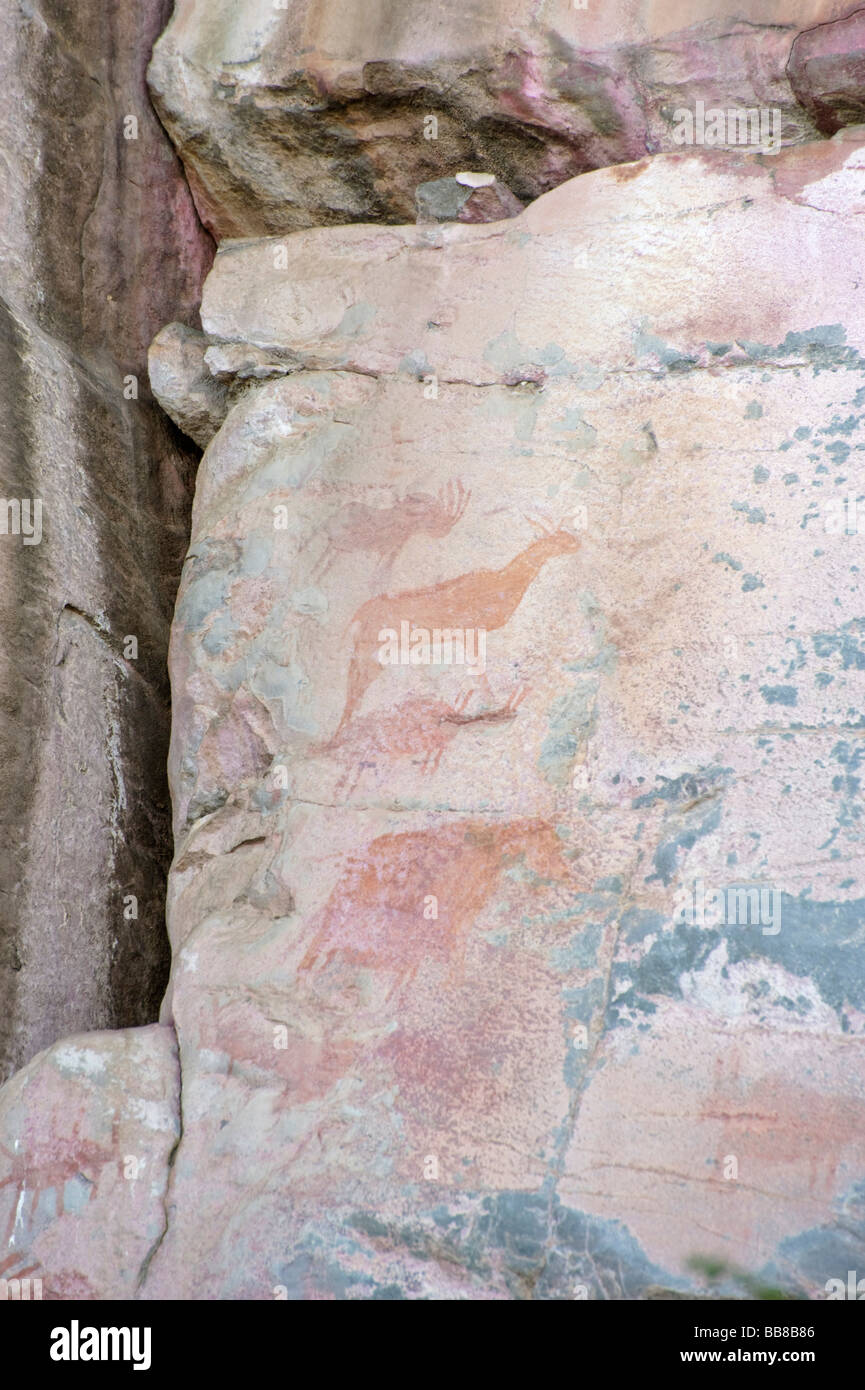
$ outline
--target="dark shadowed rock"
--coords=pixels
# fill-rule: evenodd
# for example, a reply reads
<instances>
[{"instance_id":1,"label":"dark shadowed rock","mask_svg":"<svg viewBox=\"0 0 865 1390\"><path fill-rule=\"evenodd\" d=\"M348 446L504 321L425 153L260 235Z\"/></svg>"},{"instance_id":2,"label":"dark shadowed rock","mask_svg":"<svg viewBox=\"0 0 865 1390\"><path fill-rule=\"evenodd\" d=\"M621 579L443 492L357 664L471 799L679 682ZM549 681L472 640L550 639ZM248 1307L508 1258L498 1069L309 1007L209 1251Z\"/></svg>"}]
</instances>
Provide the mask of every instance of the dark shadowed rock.
<instances>
[{"instance_id":1,"label":"dark shadowed rock","mask_svg":"<svg viewBox=\"0 0 865 1390\"><path fill-rule=\"evenodd\" d=\"M590 3L580 9L567 0L497 0L485 3L372 0L360 7L345 0L239 3L235 0L178 0L171 21L156 47L147 76L155 105L183 159L201 217L219 240L350 222L413 222L416 188L464 169L489 169L523 204L584 171L674 148L675 113L702 100L710 109L776 109L785 144L814 137L813 117L798 103L785 70L796 33L844 14L840 0L764 0L758 13L745 16L727 0L709 0L701 6Z\"/></svg>"},{"instance_id":2,"label":"dark shadowed rock","mask_svg":"<svg viewBox=\"0 0 865 1390\"><path fill-rule=\"evenodd\" d=\"M168 625L185 542L196 457L151 399L146 372L147 343L167 316L195 314L201 279L212 254L175 157L149 106L143 75L151 46L171 9L167 0L106 7L92 0L70 7L50 1L39 7L6 5L0 18L0 73L2 77L0 189L0 492L4 503L41 502L41 539L0 533L0 748L5 780L0 830L0 1077L61 1036L88 1028L147 1022L155 1017L168 963L163 923L164 872L170 851L165 766L169 697L164 670Z\"/></svg>"},{"instance_id":3,"label":"dark shadowed rock","mask_svg":"<svg viewBox=\"0 0 865 1390\"><path fill-rule=\"evenodd\" d=\"M812 117L818 129L826 134L832 134L844 126L865 122L865 9L861 8L845 18L809 29L798 36L793 45L787 71L795 95Z\"/></svg>"}]
</instances>

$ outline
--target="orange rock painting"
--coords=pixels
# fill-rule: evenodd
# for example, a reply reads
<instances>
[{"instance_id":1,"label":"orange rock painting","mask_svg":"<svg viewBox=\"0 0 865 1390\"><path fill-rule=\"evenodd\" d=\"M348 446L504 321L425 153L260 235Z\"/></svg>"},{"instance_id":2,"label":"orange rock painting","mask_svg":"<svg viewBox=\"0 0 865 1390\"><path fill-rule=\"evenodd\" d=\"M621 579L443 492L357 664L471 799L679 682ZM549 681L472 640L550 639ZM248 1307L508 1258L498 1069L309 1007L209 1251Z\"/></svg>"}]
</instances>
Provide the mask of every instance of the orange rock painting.
<instances>
[{"instance_id":1,"label":"orange rock painting","mask_svg":"<svg viewBox=\"0 0 865 1390\"><path fill-rule=\"evenodd\" d=\"M435 829L383 835L372 841L361 856L350 861L321 912L311 943L300 965L300 972L323 971L336 955L345 962L391 974L400 985L409 982L427 959L445 964L450 975L461 975L468 935L507 868L522 863L544 880L560 881L571 876L572 868L564 856L562 843L549 823L539 818L522 818L498 824L485 821L457 821Z\"/></svg>"},{"instance_id":2,"label":"orange rock painting","mask_svg":"<svg viewBox=\"0 0 865 1390\"><path fill-rule=\"evenodd\" d=\"M502 628L515 612L529 586L546 563L554 557L577 550L581 542L564 528L538 538L501 569L472 571L454 579L416 590L375 597L362 605L353 619L354 644L349 669L346 702L338 730L338 735L357 711L367 690L382 672L379 656L382 630L395 628L405 622L428 631L460 629L488 632Z\"/></svg>"},{"instance_id":3,"label":"orange rock painting","mask_svg":"<svg viewBox=\"0 0 865 1390\"><path fill-rule=\"evenodd\" d=\"M852 1148L860 1147L865 1129L865 1103L849 1095L832 1095L790 1080L779 1073L765 1076L758 1081L740 1076L735 1048L716 1061L714 1089L700 1113L700 1119L721 1125L720 1149L723 1155L736 1155L741 1181L747 1181L760 1172L766 1185L771 1185L770 1174L787 1165L806 1177L808 1196L830 1200L835 1188L836 1168L840 1157Z\"/></svg>"}]
</instances>

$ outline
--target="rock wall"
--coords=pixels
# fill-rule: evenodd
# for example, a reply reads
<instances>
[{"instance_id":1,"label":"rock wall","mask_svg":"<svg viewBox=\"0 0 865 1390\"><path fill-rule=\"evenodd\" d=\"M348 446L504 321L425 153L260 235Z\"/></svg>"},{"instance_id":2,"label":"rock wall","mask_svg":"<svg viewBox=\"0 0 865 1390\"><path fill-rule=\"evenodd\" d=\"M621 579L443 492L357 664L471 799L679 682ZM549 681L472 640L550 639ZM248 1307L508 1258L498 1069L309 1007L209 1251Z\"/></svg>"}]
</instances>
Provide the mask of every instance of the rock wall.
<instances>
[{"instance_id":1,"label":"rock wall","mask_svg":"<svg viewBox=\"0 0 865 1390\"><path fill-rule=\"evenodd\" d=\"M785 144L861 119L854 95L863 77L854 62L860 19L836 24L851 8L841 0L757 0L737 14L726 0L619 0L615 4L561 0L508 0L497 4L415 0L373 0L361 7L313 1L178 0L171 23L157 45L148 75L154 102L184 161L202 219L218 238L263 235L323 224L414 221L416 187L463 168L491 170L525 202L587 170L675 148L677 111L703 100L708 108L775 108ZM855 99L831 98L838 119L828 128L814 93L842 92L849 87Z\"/></svg>"},{"instance_id":2,"label":"rock wall","mask_svg":"<svg viewBox=\"0 0 865 1390\"><path fill-rule=\"evenodd\" d=\"M150 108L143 78L150 49L171 8L165 0L134 6L5 5L0 16L0 66L4 96L0 120L0 408L4 424L0 452L2 584L0 594L0 749L6 780L0 827L0 1077L5 1077L52 1041L77 1030L145 1023L155 1018L167 971L163 908L170 832L163 764L168 725L168 694L164 671L167 630L186 538L196 453L152 401L146 369L147 343L167 316L193 317L213 249L196 216L181 169Z\"/></svg>"},{"instance_id":3,"label":"rock wall","mask_svg":"<svg viewBox=\"0 0 865 1390\"><path fill-rule=\"evenodd\" d=\"M577 59L661 74L619 105L618 145L568 143L568 159L546 163L564 107L542 63L532 90L541 161L482 162L529 207L506 220L469 225L427 219L384 176L373 201L340 202L376 150L385 171L413 103L396 96L426 62L423 105L450 62L450 110L477 97L463 64L473 53L487 85L466 129L482 131L499 55L553 45L553 9L405 13L404 28L371 14L354 30L338 7L178 6L149 70L157 102L186 161L199 210L222 240L195 316L176 313L151 348L151 383L167 411L205 449L171 638L173 862L167 895L172 971L158 1026L69 1038L34 1060L0 1092L0 1207L10 1270L38 1269L50 1296L198 1299L625 1299L700 1295L702 1261L724 1270L721 1291L747 1297L761 1280L810 1299L865 1260L865 991L859 775L863 670L856 457L865 447L865 326L859 294L865 128L855 125L857 21L836 5L795 16L769 3L744 24L704 6L677 29L666 5L555 15L593 26ZM667 101L734 100L778 100L788 115L784 150L659 149L646 130ZM472 144L400 168L407 184L453 178ZM322 103L303 193L295 111L314 89ZM348 115L376 118L331 183Z\"/></svg>"}]
</instances>

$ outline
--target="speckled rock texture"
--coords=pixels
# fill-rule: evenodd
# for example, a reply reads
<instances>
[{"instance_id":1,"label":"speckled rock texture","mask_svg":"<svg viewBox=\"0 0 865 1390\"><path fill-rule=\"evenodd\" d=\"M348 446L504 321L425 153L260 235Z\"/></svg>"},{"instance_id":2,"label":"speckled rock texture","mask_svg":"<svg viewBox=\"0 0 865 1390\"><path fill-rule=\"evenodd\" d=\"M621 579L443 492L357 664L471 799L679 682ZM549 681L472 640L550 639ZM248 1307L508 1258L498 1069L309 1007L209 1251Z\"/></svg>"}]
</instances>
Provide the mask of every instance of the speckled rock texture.
<instances>
[{"instance_id":1,"label":"speckled rock texture","mask_svg":"<svg viewBox=\"0 0 865 1390\"><path fill-rule=\"evenodd\" d=\"M0 1094L0 1220L11 1222L15 1260L91 1297L313 1299L628 1299L701 1292L695 1260L722 1261L735 1294L746 1274L813 1298L865 1261L865 988L859 779L865 670L856 479L865 442L865 327L859 286L865 190L865 131L859 128L771 155L688 150L578 176L499 224L326 227L222 245L204 289L202 362L225 388L227 413L202 460L171 645L174 718L170 760L176 852L168 890L173 969L159 1027L54 1048ZM34 1105L43 1086L79 1115L88 1238L63 1242L51 1105ZM123 1190L124 1154L144 1161L145 1186ZM133 1057L137 1091L112 1091Z\"/></svg>"},{"instance_id":2,"label":"speckled rock texture","mask_svg":"<svg viewBox=\"0 0 865 1390\"><path fill-rule=\"evenodd\" d=\"M824 98L833 112L831 130L861 119L861 71L844 57L859 20L839 25L852 7L840 0L753 0L738 9L727 0L621 0L609 4L593 0L438 0L370 0L362 5L331 0L178 0L171 22L156 47L148 76L153 100L183 159L201 217L217 238L259 236L323 224L414 221L416 186L468 169L488 169L524 203L584 171L675 148L676 112L702 101L710 109L774 108L786 143L813 138L824 127ZM840 86L852 100L834 98ZM794 42L798 59L788 71Z\"/></svg>"},{"instance_id":3,"label":"speckled rock texture","mask_svg":"<svg viewBox=\"0 0 865 1390\"><path fill-rule=\"evenodd\" d=\"M169 717L165 659L169 623L185 544L197 453L152 400L146 367L147 344L168 317L194 318L213 245L198 220L180 165L149 104L143 75L153 42L169 16L170 0L105 5L86 0L69 5L7 3L0 14L0 502L0 760L5 774L0 823L0 1081L55 1040L83 1030L147 1023L156 1017L169 965L164 933L164 877L172 846L164 763Z\"/></svg>"}]
</instances>

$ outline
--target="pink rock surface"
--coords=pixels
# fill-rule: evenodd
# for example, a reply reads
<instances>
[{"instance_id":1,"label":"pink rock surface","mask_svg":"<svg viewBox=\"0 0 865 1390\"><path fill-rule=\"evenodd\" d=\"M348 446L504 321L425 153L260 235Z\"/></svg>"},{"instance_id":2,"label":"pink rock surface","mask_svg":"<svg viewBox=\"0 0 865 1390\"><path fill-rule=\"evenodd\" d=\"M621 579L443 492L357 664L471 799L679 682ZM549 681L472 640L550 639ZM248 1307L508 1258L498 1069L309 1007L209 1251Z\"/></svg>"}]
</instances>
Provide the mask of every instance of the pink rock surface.
<instances>
[{"instance_id":1,"label":"pink rock surface","mask_svg":"<svg viewBox=\"0 0 865 1390\"><path fill-rule=\"evenodd\" d=\"M858 534L837 524L864 440L865 326L857 294L865 144L860 131L770 156L674 153L572 179L509 221L486 225L327 228L221 247L201 307L207 361L233 401L202 462L171 648L174 712L171 763L176 849L168 899L174 965L161 1028L147 1035L166 1088L165 1039L177 1035L183 1132L156 1136L162 1216L137 1221L134 1290L137 1298L626 1298L700 1289L691 1262L704 1256L814 1298L863 1258L865 987L860 942L865 894L857 796L863 669ZM484 631L482 663L381 662L383 632ZM112 1262L105 1237L75 1247L76 1274L101 1290ZM106 1176L87 1207L110 1234L120 1221L120 1186ZM11 1125L9 1087L0 1097L0 1133Z\"/></svg>"},{"instance_id":2,"label":"pink rock surface","mask_svg":"<svg viewBox=\"0 0 865 1390\"><path fill-rule=\"evenodd\" d=\"M224 247L206 286L201 320L210 339L294 357L283 378L245 389L209 449L200 474L189 563L173 629L174 729L172 764L178 842L169 909L176 962L166 1012L182 1039L185 1129L176 1164L173 1217L144 1287L154 1297L176 1287L234 1296L268 1296L269 1280L301 1297L367 1296L392 1283L409 1295L571 1297L574 1283L620 1298L660 1285L687 1287L690 1260L703 1254L817 1294L846 1252L844 1226L862 1173L855 1138L863 1107L863 998L854 961L862 895L857 831L845 788L861 686L854 550L827 526L845 448L855 447L865 322L851 313L864 146L858 136L763 159L674 155L579 178L499 226L330 230ZM379 634L402 624L486 629L486 669L379 664ZM695 885L766 884L784 909L779 923L676 924L677 895ZM201 1168L216 1174L200 1221ZM225 1192L243 1195L225 1231Z\"/></svg>"},{"instance_id":3,"label":"pink rock surface","mask_svg":"<svg viewBox=\"0 0 865 1390\"><path fill-rule=\"evenodd\" d=\"M0 1219L4 1235L0 1278L41 1278L43 1299L132 1299L164 1232L168 1165L179 1136L179 1078L174 1034L170 1028L154 1026L129 1031L93 1033L64 1040L34 1059L3 1088L0 1110Z\"/></svg>"}]
</instances>

